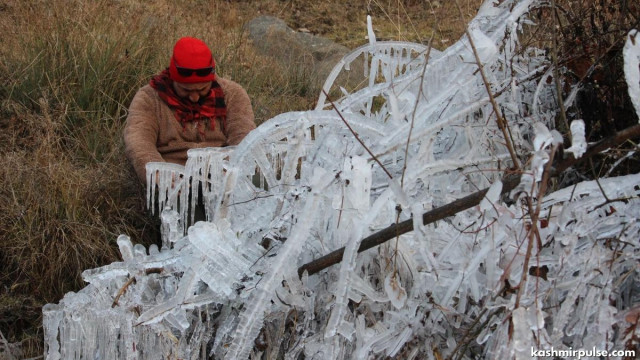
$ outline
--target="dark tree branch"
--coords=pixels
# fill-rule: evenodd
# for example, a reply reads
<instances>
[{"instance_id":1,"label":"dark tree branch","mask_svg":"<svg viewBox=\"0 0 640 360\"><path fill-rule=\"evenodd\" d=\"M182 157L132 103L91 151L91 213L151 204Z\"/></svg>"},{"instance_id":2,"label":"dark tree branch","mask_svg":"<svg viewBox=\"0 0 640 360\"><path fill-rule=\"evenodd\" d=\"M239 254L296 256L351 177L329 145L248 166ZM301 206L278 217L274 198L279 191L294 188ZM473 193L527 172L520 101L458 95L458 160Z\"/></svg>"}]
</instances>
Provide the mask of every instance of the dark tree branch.
<instances>
[{"instance_id":1,"label":"dark tree branch","mask_svg":"<svg viewBox=\"0 0 640 360\"><path fill-rule=\"evenodd\" d=\"M484 197L488 189L484 189L477 192L425 213L422 216L423 224L429 224L438 221L479 204ZM357 252L362 252L385 242L398 236L414 230L412 218L390 226L363 239ZM305 270L311 275L320 271L341 261L345 248L341 248L300 267L297 271L300 276ZM520 175L512 175L503 180L503 185L502 194L514 189L520 182Z\"/></svg>"}]
</instances>

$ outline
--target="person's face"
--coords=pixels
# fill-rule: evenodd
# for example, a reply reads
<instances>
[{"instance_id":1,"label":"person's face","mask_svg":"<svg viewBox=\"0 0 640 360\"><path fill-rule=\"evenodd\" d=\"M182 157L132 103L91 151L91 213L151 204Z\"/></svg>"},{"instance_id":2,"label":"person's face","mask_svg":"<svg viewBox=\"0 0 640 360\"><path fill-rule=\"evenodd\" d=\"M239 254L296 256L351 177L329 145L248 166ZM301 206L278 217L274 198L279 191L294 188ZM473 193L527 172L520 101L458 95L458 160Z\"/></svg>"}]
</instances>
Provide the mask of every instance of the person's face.
<instances>
[{"instance_id":1,"label":"person's face","mask_svg":"<svg viewBox=\"0 0 640 360\"><path fill-rule=\"evenodd\" d=\"M176 93L180 98L187 99L194 103L198 103L200 99L205 97L210 93L212 83L210 81L206 82L192 83L187 83L173 82L173 86Z\"/></svg>"}]
</instances>

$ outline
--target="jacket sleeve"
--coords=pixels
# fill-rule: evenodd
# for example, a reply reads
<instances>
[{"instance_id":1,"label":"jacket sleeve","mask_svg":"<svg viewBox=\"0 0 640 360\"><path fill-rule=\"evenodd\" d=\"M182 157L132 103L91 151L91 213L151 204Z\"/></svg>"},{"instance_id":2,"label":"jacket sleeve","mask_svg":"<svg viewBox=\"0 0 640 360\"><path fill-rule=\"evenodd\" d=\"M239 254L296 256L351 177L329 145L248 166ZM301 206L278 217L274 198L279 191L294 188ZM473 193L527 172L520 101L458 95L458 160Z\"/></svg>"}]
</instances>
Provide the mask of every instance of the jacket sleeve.
<instances>
[{"instance_id":1,"label":"jacket sleeve","mask_svg":"<svg viewBox=\"0 0 640 360\"><path fill-rule=\"evenodd\" d=\"M127 157L134 168L140 180L146 184L146 176L145 165L149 162L160 162L164 161L157 149L156 145L158 137L159 128L157 116L159 116L157 106L154 106L154 101L150 98L149 94L141 89L135 95L131 103L124 130L124 136L125 152Z\"/></svg>"},{"instance_id":2,"label":"jacket sleeve","mask_svg":"<svg viewBox=\"0 0 640 360\"><path fill-rule=\"evenodd\" d=\"M237 83L230 81L225 92L225 100L227 107L227 116L226 127L227 145L238 145L246 135L252 130L256 128L253 111L249 97L246 91Z\"/></svg>"}]
</instances>

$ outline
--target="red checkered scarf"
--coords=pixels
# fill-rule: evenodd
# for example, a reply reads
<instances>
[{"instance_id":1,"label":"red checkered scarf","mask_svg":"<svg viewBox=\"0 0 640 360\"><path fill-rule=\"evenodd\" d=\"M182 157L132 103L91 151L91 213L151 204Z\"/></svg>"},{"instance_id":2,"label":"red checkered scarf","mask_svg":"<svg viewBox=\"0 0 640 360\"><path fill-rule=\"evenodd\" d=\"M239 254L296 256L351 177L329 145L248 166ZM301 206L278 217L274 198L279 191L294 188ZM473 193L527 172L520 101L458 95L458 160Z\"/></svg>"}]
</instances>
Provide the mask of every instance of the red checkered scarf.
<instances>
[{"instance_id":1,"label":"red checkered scarf","mask_svg":"<svg viewBox=\"0 0 640 360\"><path fill-rule=\"evenodd\" d=\"M217 81L212 81L211 91L207 97L203 98L197 103L192 103L191 101L180 98L176 93L172 85L173 80L170 79L168 68L151 79L150 84L157 92L160 97L175 113L176 119L182 124L183 132L188 122L194 122L197 124L199 133L204 137L204 128L205 124L202 120L209 119L210 128L215 130L215 118L219 116L222 120L222 130L224 133L226 126L226 105L224 99L224 92ZM203 124L203 128L200 128L200 124Z\"/></svg>"}]
</instances>

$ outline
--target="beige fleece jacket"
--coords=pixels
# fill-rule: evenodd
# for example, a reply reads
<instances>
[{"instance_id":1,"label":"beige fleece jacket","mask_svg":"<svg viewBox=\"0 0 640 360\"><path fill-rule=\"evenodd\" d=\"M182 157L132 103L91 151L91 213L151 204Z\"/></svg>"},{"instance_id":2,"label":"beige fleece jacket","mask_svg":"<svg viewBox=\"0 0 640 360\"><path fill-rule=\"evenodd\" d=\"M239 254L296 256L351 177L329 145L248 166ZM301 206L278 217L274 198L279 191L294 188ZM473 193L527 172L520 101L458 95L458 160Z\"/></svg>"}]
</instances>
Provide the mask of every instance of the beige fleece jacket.
<instances>
[{"instance_id":1,"label":"beige fleece jacket","mask_svg":"<svg viewBox=\"0 0 640 360\"><path fill-rule=\"evenodd\" d=\"M238 84L232 81L218 77L217 80L224 92L227 109L226 129L223 133L220 119L216 119L215 129L211 129L207 120L205 126L204 139L198 130L195 123L188 123L184 129L171 110L150 85L145 86L138 90L131 103L124 131L125 152L141 181L146 183L145 165L149 162L169 162L184 165L187 159L187 151L192 148L219 147L238 144L251 130L255 129L254 115L249 98L245 90Z\"/></svg>"}]
</instances>

